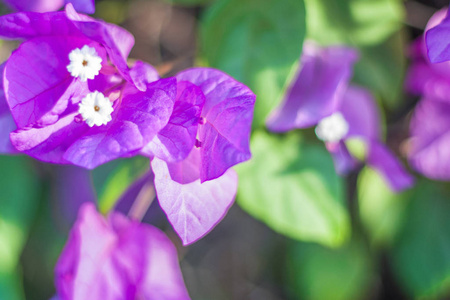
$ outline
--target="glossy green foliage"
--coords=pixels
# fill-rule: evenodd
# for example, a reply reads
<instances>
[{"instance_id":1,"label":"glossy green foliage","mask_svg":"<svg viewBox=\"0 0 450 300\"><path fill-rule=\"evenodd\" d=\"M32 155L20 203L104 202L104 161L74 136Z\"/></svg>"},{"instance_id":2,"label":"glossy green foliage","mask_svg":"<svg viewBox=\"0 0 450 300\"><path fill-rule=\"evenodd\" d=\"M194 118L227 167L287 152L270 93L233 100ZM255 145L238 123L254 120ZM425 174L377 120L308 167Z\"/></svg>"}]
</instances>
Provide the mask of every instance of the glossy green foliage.
<instances>
[{"instance_id":1,"label":"glossy green foliage","mask_svg":"<svg viewBox=\"0 0 450 300\"><path fill-rule=\"evenodd\" d=\"M256 132L252 138L251 144L253 160L238 167L239 179L239 184L237 200L240 206L250 214L263 222L276 231L295 239L316 242L331 246L341 245L349 236L349 221L344 196L343 180L335 173L333 163L329 154L322 146L304 144L295 133L285 137L270 135L264 132Z\"/></svg>"},{"instance_id":2,"label":"glossy green foliage","mask_svg":"<svg viewBox=\"0 0 450 300\"><path fill-rule=\"evenodd\" d=\"M364 229L368 232L370 240L374 246L382 248L390 247L395 239L403 223L406 213L405 209L409 205L409 201L412 191L408 191L398 194L394 193L387 184L384 178L374 170L367 167L359 175L357 188L358 192L359 215Z\"/></svg>"},{"instance_id":3,"label":"glossy green foliage","mask_svg":"<svg viewBox=\"0 0 450 300\"><path fill-rule=\"evenodd\" d=\"M0 299L23 299L21 288L21 282L18 275L19 265L19 259L26 241L30 227L34 219L37 206L37 195L39 191L39 180L31 164L31 160L26 157L20 157L0 156L0 188L1 192L0 197Z\"/></svg>"},{"instance_id":4,"label":"glossy green foliage","mask_svg":"<svg viewBox=\"0 0 450 300\"><path fill-rule=\"evenodd\" d=\"M288 249L286 257L286 269L287 281L290 291L294 295L293 299L317 300L327 299L344 300L365 299L373 276L372 267L369 254L363 244L357 241L353 241L340 248L336 249L326 248L318 245L299 243L292 244Z\"/></svg>"},{"instance_id":5,"label":"glossy green foliage","mask_svg":"<svg viewBox=\"0 0 450 300\"><path fill-rule=\"evenodd\" d=\"M200 39L202 58L207 65L223 70L238 80L249 86L257 96L255 108L254 127L261 126L269 112L278 104L298 62L302 50L302 46L305 34L305 12L303 0L285 0L282 5L276 0L218 0L207 10L202 21Z\"/></svg>"},{"instance_id":6,"label":"glossy green foliage","mask_svg":"<svg viewBox=\"0 0 450 300\"><path fill-rule=\"evenodd\" d=\"M399 31L403 23L405 13L402 1L395 0L305 0L307 15L307 38L315 41L322 45L349 45L357 48L360 52L360 59L354 68L354 82L363 85L379 96L387 108L394 109L400 104L405 68L405 57L404 53L405 45L404 36Z\"/></svg>"},{"instance_id":7,"label":"glossy green foliage","mask_svg":"<svg viewBox=\"0 0 450 300\"><path fill-rule=\"evenodd\" d=\"M354 82L369 88L373 92L380 96L385 106L389 109L396 109L402 102L402 95L404 76L405 72L406 60L404 53L405 43L404 35L399 31L380 44L371 46L366 46L359 48L361 57L359 61L355 66L354 71Z\"/></svg>"},{"instance_id":8,"label":"glossy green foliage","mask_svg":"<svg viewBox=\"0 0 450 300\"><path fill-rule=\"evenodd\" d=\"M306 0L307 20L307 37L316 41L324 45L343 44L360 45L369 45L378 44L395 32L401 27L404 16L404 9L402 1L396 0Z\"/></svg>"},{"instance_id":9,"label":"glossy green foliage","mask_svg":"<svg viewBox=\"0 0 450 300\"><path fill-rule=\"evenodd\" d=\"M406 210L406 218L393 246L391 259L394 270L403 285L410 294L416 298L443 299L450 296L450 216L450 191L447 185L422 179L417 184L411 194L410 203Z\"/></svg>"}]
</instances>

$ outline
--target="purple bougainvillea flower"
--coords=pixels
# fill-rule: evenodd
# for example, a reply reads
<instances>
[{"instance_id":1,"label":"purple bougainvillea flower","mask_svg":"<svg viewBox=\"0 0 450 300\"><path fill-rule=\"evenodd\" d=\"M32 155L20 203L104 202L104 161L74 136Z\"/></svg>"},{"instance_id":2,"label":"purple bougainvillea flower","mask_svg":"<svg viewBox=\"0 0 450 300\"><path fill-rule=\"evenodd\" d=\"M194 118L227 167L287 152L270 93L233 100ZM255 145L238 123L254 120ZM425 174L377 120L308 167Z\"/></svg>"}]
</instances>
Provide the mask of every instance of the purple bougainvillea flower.
<instances>
[{"instance_id":1,"label":"purple bougainvillea flower","mask_svg":"<svg viewBox=\"0 0 450 300\"><path fill-rule=\"evenodd\" d=\"M172 112L176 94L176 78L163 79L149 83L141 78L145 72L150 74L147 79L151 79L150 69L139 63L132 69L128 68L126 60L134 41L131 34L117 26L105 23L77 13L69 3L65 12L37 13L17 13L0 18L0 35L10 38L22 38L26 39L12 55L5 64L3 75L5 98L17 127L10 135L11 142L16 149L42 161L63 164L73 164L91 169L103 163L124 156L129 156L148 144L167 123Z\"/></svg>"},{"instance_id":2,"label":"purple bougainvillea flower","mask_svg":"<svg viewBox=\"0 0 450 300\"><path fill-rule=\"evenodd\" d=\"M41 12L47 12L59 10L63 5L68 3L72 3L75 9L80 12L91 14L95 12L95 0L32 0L4 0L5 3L9 5L13 9L18 11Z\"/></svg>"},{"instance_id":3,"label":"purple bougainvillea flower","mask_svg":"<svg viewBox=\"0 0 450 300\"><path fill-rule=\"evenodd\" d=\"M158 134L141 152L153 158L152 167L155 177L155 187L160 205L167 215L169 220L185 245L192 243L206 234L223 218L234 200L237 189L237 176L231 167L250 158L249 140L255 100L255 95L245 86L218 70L202 68L185 70L178 74L177 96L172 115L167 125Z\"/></svg>"},{"instance_id":4,"label":"purple bougainvillea flower","mask_svg":"<svg viewBox=\"0 0 450 300\"><path fill-rule=\"evenodd\" d=\"M426 45L428 50L428 54L429 60L433 63L437 63L446 61L450 61L450 44L449 40L450 32L450 17L448 14L447 9L442 10L433 16L428 23L425 35Z\"/></svg>"},{"instance_id":5,"label":"purple bougainvillea flower","mask_svg":"<svg viewBox=\"0 0 450 300\"><path fill-rule=\"evenodd\" d=\"M332 47L320 49L318 46L310 42L305 42L301 61L302 67L298 70L297 79L293 81L286 94L283 104L276 108L270 115L268 119L269 128L273 131L278 132L282 132L290 130L293 128L303 128L315 125L322 119L335 111L351 77L353 64L358 59L358 54L355 49L344 47ZM300 101L295 101L295 99L303 99Z\"/></svg>"},{"instance_id":6,"label":"purple bougainvillea flower","mask_svg":"<svg viewBox=\"0 0 450 300\"><path fill-rule=\"evenodd\" d=\"M152 300L178 300L189 299L179 266L176 249L165 235L155 227L130 220L121 214L114 212L110 213L106 219L98 213L92 203L87 203L81 207L77 221L72 229L68 240L55 268L55 281L59 300L80 300L84 299L125 300L145 299Z\"/></svg>"},{"instance_id":7,"label":"purple bougainvillea flower","mask_svg":"<svg viewBox=\"0 0 450 300\"><path fill-rule=\"evenodd\" d=\"M413 179L405 170L389 150L381 143L380 124L380 119L376 104L370 93L362 88L349 85L353 64L356 60L357 54L354 49L339 46L326 48L321 48L314 44L306 43L306 51L301 59L302 65L283 101L268 118L267 125L270 130L277 132L283 132L298 128L304 128L317 125L315 131L318 138L324 141L335 162L337 173L345 174L354 168L359 163L359 159L364 159L366 163L380 172L388 181L393 190L399 191L409 187L413 184ZM354 142L362 143L364 150L358 159L352 155L348 149L348 144Z\"/></svg>"},{"instance_id":8,"label":"purple bougainvillea flower","mask_svg":"<svg viewBox=\"0 0 450 300\"><path fill-rule=\"evenodd\" d=\"M424 39L421 37L412 44L411 51L412 63L408 72L405 84L407 90L412 93L423 97L415 109L411 119L410 128L411 137L409 147L408 159L413 168L424 175L432 179L441 180L450 180L450 153L448 149L450 148L450 122L447 117L450 112L450 62L432 63L428 60ZM441 30L446 19L447 10L442 10L433 15L426 28L432 28L440 23ZM430 39L430 36L428 36L427 43Z\"/></svg>"}]
</instances>

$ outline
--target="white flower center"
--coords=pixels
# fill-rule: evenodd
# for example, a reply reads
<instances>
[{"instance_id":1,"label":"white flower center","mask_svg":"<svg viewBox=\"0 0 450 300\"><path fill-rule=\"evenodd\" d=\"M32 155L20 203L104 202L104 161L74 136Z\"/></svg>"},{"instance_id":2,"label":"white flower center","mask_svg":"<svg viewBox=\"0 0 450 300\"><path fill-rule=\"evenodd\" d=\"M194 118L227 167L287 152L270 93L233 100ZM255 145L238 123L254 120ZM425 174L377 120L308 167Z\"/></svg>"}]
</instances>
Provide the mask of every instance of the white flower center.
<instances>
[{"instance_id":1,"label":"white flower center","mask_svg":"<svg viewBox=\"0 0 450 300\"><path fill-rule=\"evenodd\" d=\"M69 53L69 57L70 63L67 67L67 69L73 77L78 77L82 82L87 81L87 79L94 79L95 76L99 74L101 67L102 58L96 52L95 48L84 45L81 49L77 48L73 50Z\"/></svg>"},{"instance_id":2,"label":"white flower center","mask_svg":"<svg viewBox=\"0 0 450 300\"><path fill-rule=\"evenodd\" d=\"M113 111L113 109L111 101L101 93L96 91L85 96L79 104L79 108L78 112L80 113L83 119L90 127L97 126L106 125L112 119L111 114Z\"/></svg>"},{"instance_id":3,"label":"white flower center","mask_svg":"<svg viewBox=\"0 0 450 300\"><path fill-rule=\"evenodd\" d=\"M338 142L347 134L349 130L349 126L347 122L343 116L339 111L335 113L322 119L316 127L315 132L318 138L325 142Z\"/></svg>"}]
</instances>

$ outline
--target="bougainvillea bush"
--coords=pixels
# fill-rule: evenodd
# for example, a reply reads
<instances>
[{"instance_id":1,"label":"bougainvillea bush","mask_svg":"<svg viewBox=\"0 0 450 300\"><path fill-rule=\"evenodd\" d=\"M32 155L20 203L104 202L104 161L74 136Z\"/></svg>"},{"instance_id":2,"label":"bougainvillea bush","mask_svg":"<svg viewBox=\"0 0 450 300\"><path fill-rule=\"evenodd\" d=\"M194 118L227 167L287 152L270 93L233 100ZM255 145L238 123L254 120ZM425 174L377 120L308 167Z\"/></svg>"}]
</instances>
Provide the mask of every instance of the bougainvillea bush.
<instances>
[{"instance_id":1,"label":"bougainvillea bush","mask_svg":"<svg viewBox=\"0 0 450 300\"><path fill-rule=\"evenodd\" d=\"M450 20L447 1L355 0L116 0L112 1L74 0L3 1L0 13L0 167L0 299L104 300L253 299L445 299L450 298L450 149Z\"/></svg>"}]
</instances>

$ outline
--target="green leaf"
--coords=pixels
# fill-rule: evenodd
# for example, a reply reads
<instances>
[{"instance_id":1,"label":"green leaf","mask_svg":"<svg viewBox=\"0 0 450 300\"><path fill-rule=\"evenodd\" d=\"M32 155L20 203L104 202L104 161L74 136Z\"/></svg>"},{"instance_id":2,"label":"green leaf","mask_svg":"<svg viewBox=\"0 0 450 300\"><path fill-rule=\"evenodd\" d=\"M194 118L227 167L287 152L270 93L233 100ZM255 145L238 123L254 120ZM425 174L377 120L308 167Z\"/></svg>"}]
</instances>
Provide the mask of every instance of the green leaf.
<instances>
[{"instance_id":1,"label":"green leaf","mask_svg":"<svg viewBox=\"0 0 450 300\"><path fill-rule=\"evenodd\" d=\"M171 4L187 6L193 6L204 5L209 3L213 1L214 0L164 0L167 2L171 3Z\"/></svg>"},{"instance_id":2,"label":"green leaf","mask_svg":"<svg viewBox=\"0 0 450 300\"><path fill-rule=\"evenodd\" d=\"M369 88L381 96L381 100L386 107L390 109L396 109L401 102L406 62L404 53L405 43L405 39L402 33L398 32L383 43L378 45L362 47L360 49L361 58L354 68L354 81Z\"/></svg>"},{"instance_id":3,"label":"green leaf","mask_svg":"<svg viewBox=\"0 0 450 300\"><path fill-rule=\"evenodd\" d=\"M38 202L39 181L36 174L32 168L30 161L27 157L20 157L0 156L0 260L0 272L14 272L17 266L19 257L21 253L28 234L29 227L34 218Z\"/></svg>"},{"instance_id":4,"label":"green leaf","mask_svg":"<svg viewBox=\"0 0 450 300\"><path fill-rule=\"evenodd\" d=\"M409 203L409 198L411 195L412 190L397 194L392 191L383 177L379 173L367 167L359 174L357 192L358 190L359 213L362 224L369 234L369 238L374 246L383 248L391 246L403 223L405 216L405 209Z\"/></svg>"},{"instance_id":5,"label":"green leaf","mask_svg":"<svg viewBox=\"0 0 450 300\"><path fill-rule=\"evenodd\" d=\"M447 299L450 294L450 193L447 185L422 179L418 182L411 195L410 204L406 211L407 217L392 249L391 257L394 270L403 285L410 294L416 298Z\"/></svg>"},{"instance_id":6,"label":"green leaf","mask_svg":"<svg viewBox=\"0 0 450 300\"><path fill-rule=\"evenodd\" d=\"M303 0L285 0L281 6L279 0L221 0L215 2L206 12L201 27L201 34L202 60L212 67L223 70L238 80L249 86L257 96L254 121L254 126L261 126L269 112L279 103L286 87L293 75L299 59L305 34L305 12Z\"/></svg>"},{"instance_id":7,"label":"green leaf","mask_svg":"<svg viewBox=\"0 0 450 300\"><path fill-rule=\"evenodd\" d=\"M251 142L253 157L249 162L239 165L237 169L239 174L239 184L237 201L240 206L250 214L263 222L276 231L295 239L307 241L313 241L330 246L336 246L341 244L348 238L350 229L349 218L344 198L343 179L336 175L331 157L327 151L321 146L303 144L296 132L282 137L268 134L264 132L256 132L253 136Z\"/></svg>"},{"instance_id":8,"label":"green leaf","mask_svg":"<svg viewBox=\"0 0 450 300\"><path fill-rule=\"evenodd\" d=\"M25 299L22 290L22 283L18 271L19 259L27 239L30 227L34 219L38 204L39 195L39 181L37 175L32 166L28 157L22 157L0 156L0 265L0 299L9 299L14 300Z\"/></svg>"},{"instance_id":9,"label":"green leaf","mask_svg":"<svg viewBox=\"0 0 450 300\"><path fill-rule=\"evenodd\" d=\"M94 186L97 192L99 209L104 215L110 210L111 210L119 199L132 183L148 171L150 162L148 158L139 156L130 159L117 160L101 166L92 171Z\"/></svg>"},{"instance_id":10,"label":"green leaf","mask_svg":"<svg viewBox=\"0 0 450 300\"><path fill-rule=\"evenodd\" d=\"M25 295L23 293L22 283L18 274L18 272L12 272L4 273L0 272L0 299L15 300L21 300L25 299Z\"/></svg>"},{"instance_id":11,"label":"green leaf","mask_svg":"<svg viewBox=\"0 0 450 300\"><path fill-rule=\"evenodd\" d=\"M288 276L287 281L291 291L295 294L295 299L316 300L328 299L339 300L343 300L364 299L370 285L373 274L369 255L363 245L355 240L343 247L336 249L331 249L316 245L301 243L297 243L288 248L286 259L286 272Z\"/></svg>"},{"instance_id":12,"label":"green leaf","mask_svg":"<svg viewBox=\"0 0 450 300\"><path fill-rule=\"evenodd\" d=\"M305 0L307 15L307 37L314 40L323 45L345 44L356 45L372 45L377 44L396 32L402 25L405 13L402 1L398 0Z\"/></svg>"}]
</instances>

